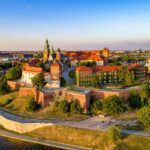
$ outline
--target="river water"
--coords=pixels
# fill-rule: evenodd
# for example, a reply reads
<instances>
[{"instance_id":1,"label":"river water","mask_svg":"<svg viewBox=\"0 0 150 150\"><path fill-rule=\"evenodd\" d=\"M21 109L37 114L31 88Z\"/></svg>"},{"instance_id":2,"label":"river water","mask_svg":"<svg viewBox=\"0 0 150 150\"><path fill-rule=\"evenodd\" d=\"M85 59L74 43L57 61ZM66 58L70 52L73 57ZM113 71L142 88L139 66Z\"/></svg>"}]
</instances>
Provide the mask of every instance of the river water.
<instances>
[{"instance_id":1,"label":"river water","mask_svg":"<svg viewBox=\"0 0 150 150\"><path fill-rule=\"evenodd\" d=\"M1 137L0 138L0 150L61 150L63 149L58 149L51 147L41 145L28 142L26 142L19 140L9 138Z\"/></svg>"}]
</instances>

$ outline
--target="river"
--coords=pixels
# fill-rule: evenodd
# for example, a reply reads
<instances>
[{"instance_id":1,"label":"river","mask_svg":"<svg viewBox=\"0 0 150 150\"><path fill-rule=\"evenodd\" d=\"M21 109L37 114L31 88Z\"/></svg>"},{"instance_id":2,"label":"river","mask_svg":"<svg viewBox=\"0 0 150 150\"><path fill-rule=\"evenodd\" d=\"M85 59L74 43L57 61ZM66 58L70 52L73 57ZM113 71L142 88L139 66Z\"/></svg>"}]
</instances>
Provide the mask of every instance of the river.
<instances>
[{"instance_id":1,"label":"river","mask_svg":"<svg viewBox=\"0 0 150 150\"><path fill-rule=\"evenodd\" d=\"M0 135L0 150L61 150L63 149L58 149L46 146L41 145L28 142L26 142L19 140L9 138L1 137Z\"/></svg>"}]
</instances>

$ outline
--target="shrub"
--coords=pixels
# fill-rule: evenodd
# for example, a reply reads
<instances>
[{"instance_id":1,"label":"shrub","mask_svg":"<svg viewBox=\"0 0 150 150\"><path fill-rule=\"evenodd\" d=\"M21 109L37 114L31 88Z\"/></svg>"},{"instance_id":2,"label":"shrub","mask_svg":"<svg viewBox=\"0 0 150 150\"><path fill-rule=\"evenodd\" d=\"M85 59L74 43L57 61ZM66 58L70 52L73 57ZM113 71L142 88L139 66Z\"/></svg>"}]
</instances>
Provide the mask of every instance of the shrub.
<instances>
[{"instance_id":1,"label":"shrub","mask_svg":"<svg viewBox=\"0 0 150 150\"><path fill-rule=\"evenodd\" d=\"M67 113L69 112L69 107L70 107L68 102L65 100L61 100L63 101L59 102L58 109L60 112Z\"/></svg>"},{"instance_id":2,"label":"shrub","mask_svg":"<svg viewBox=\"0 0 150 150\"><path fill-rule=\"evenodd\" d=\"M82 111L82 107L81 109L80 103L75 100L73 100L72 102L71 100L70 107L70 112L73 113L81 113Z\"/></svg>"},{"instance_id":3,"label":"shrub","mask_svg":"<svg viewBox=\"0 0 150 150\"><path fill-rule=\"evenodd\" d=\"M141 106L142 105L140 95L139 97L138 93L132 92L128 98L128 102L130 107L134 109L136 108L140 108Z\"/></svg>"},{"instance_id":4,"label":"shrub","mask_svg":"<svg viewBox=\"0 0 150 150\"><path fill-rule=\"evenodd\" d=\"M117 96L111 96L103 100L103 112L109 115L113 115L118 114L124 112L127 108L126 104L124 100Z\"/></svg>"},{"instance_id":5,"label":"shrub","mask_svg":"<svg viewBox=\"0 0 150 150\"><path fill-rule=\"evenodd\" d=\"M33 112L40 108L42 106L40 104L36 102L34 98L31 98L27 107L27 110Z\"/></svg>"},{"instance_id":6,"label":"shrub","mask_svg":"<svg viewBox=\"0 0 150 150\"><path fill-rule=\"evenodd\" d=\"M108 136L111 141L115 144L118 144L120 141L121 136L120 131L117 127L113 126L114 127L109 128L108 132Z\"/></svg>"},{"instance_id":7,"label":"shrub","mask_svg":"<svg viewBox=\"0 0 150 150\"><path fill-rule=\"evenodd\" d=\"M98 114L102 109L102 102L100 101L101 100L94 97L91 98L91 103L90 110L92 114Z\"/></svg>"},{"instance_id":8,"label":"shrub","mask_svg":"<svg viewBox=\"0 0 150 150\"><path fill-rule=\"evenodd\" d=\"M143 124L145 126L150 126L150 106L146 106L142 108L137 112L137 117L139 122Z\"/></svg>"}]
</instances>

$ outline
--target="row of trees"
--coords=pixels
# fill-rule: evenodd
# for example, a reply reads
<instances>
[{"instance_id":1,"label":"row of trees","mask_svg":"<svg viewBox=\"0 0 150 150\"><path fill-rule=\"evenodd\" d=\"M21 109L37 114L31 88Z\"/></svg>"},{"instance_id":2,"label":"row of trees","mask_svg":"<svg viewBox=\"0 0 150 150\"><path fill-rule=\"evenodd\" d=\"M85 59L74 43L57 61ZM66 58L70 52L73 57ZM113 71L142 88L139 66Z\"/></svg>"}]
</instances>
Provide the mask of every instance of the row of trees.
<instances>
[{"instance_id":1,"label":"row of trees","mask_svg":"<svg viewBox=\"0 0 150 150\"><path fill-rule=\"evenodd\" d=\"M3 70L8 69L12 67L12 63L0 63L0 70Z\"/></svg>"},{"instance_id":2,"label":"row of trees","mask_svg":"<svg viewBox=\"0 0 150 150\"><path fill-rule=\"evenodd\" d=\"M100 100L94 97L92 97L91 101L91 105L90 110L92 114L104 113L105 114L112 115L119 114L127 110L127 105L125 101L126 100L124 100L121 98L117 96L111 96L105 99L101 100Z\"/></svg>"},{"instance_id":3,"label":"row of trees","mask_svg":"<svg viewBox=\"0 0 150 150\"><path fill-rule=\"evenodd\" d=\"M105 99L101 100L100 100L94 97L91 100L91 106L90 110L92 114L105 113L103 114L114 115L119 114L124 112L125 111L132 109L138 109L137 115L139 122L143 124L145 126L150 126L150 85L148 84L144 84L140 87L142 88L138 91L131 91L131 92L127 100L124 100L124 99L117 96L111 96Z\"/></svg>"},{"instance_id":4,"label":"row of trees","mask_svg":"<svg viewBox=\"0 0 150 150\"><path fill-rule=\"evenodd\" d=\"M80 62L76 65L79 67L80 66L96 66L96 61L93 60L93 61Z\"/></svg>"}]
</instances>

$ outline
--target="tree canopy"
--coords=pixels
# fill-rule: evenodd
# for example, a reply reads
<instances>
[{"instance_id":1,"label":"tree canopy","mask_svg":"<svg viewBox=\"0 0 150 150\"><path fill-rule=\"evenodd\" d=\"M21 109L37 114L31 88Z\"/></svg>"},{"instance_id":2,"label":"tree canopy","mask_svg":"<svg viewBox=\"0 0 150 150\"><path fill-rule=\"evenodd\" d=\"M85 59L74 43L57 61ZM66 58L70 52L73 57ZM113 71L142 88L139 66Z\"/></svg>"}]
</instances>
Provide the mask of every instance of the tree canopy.
<instances>
[{"instance_id":1,"label":"tree canopy","mask_svg":"<svg viewBox=\"0 0 150 150\"><path fill-rule=\"evenodd\" d=\"M37 74L32 78L31 79L33 86L34 86L40 90L46 85L46 80L45 82L44 74L43 73L39 73Z\"/></svg>"},{"instance_id":2,"label":"tree canopy","mask_svg":"<svg viewBox=\"0 0 150 150\"><path fill-rule=\"evenodd\" d=\"M108 133L109 138L114 144L118 144L120 141L121 136L120 131L117 127L113 126L114 127L109 128Z\"/></svg>"},{"instance_id":3,"label":"tree canopy","mask_svg":"<svg viewBox=\"0 0 150 150\"><path fill-rule=\"evenodd\" d=\"M142 102L143 106L144 105L148 104L148 99L150 96L150 85L147 83L145 83L141 85L140 95Z\"/></svg>"},{"instance_id":4,"label":"tree canopy","mask_svg":"<svg viewBox=\"0 0 150 150\"><path fill-rule=\"evenodd\" d=\"M20 78L22 74L22 70L20 65L16 65L8 70L7 71L5 76L7 80L14 80L12 81L19 79Z\"/></svg>"},{"instance_id":5,"label":"tree canopy","mask_svg":"<svg viewBox=\"0 0 150 150\"><path fill-rule=\"evenodd\" d=\"M135 91L132 91L129 96L127 100L129 104L130 107L134 109L136 108L140 108L141 106L141 98L139 94Z\"/></svg>"},{"instance_id":6,"label":"tree canopy","mask_svg":"<svg viewBox=\"0 0 150 150\"><path fill-rule=\"evenodd\" d=\"M145 106L139 110L137 114L137 117L140 123L141 123L145 126L150 126L150 106Z\"/></svg>"},{"instance_id":7,"label":"tree canopy","mask_svg":"<svg viewBox=\"0 0 150 150\"><path fill-rule=\"evenodd\" d=\"M92 97L91 99L90 110L92 114L98 114L101 110L102 112L103 105L102 107L102 102L100 101L101 100L95 97Z\"/></svg>"},{"instance_id":8,"label":"tree canopy","mask_svg":"<svg viewBox=\"0 0 150 150\"><path fill-rule=\"evenodd\" d=\"M135 80L134 73L133 72L129 70L127 66L123 66L121 69L120 71L119 69L118 76L119 79L123 84L128 86L133 84Z\"/></svg>"},{"instance_id":9,"label":"tree canopy","mask_svg":"<svg viewBox=\"0 0 150 150\"><path fill-rule=\"evenodd\" d=\"M3 77L0 77L0 94L4 94L10 91L10 88L7 83L7 78L6 80L5 76L1 76Z\"/></svg>"},{"instance_id":10,"label":"tree canopy","mask_svg":"<svg viewBox=\"0 0 150 150\"><path fill-rule=\"evenodd\" d=\"M118 114L124 112L127 108L124 100L117 96L111 96L103 100L103 112L109 115L113 115Z\"/></svg>"}]
</instances>

